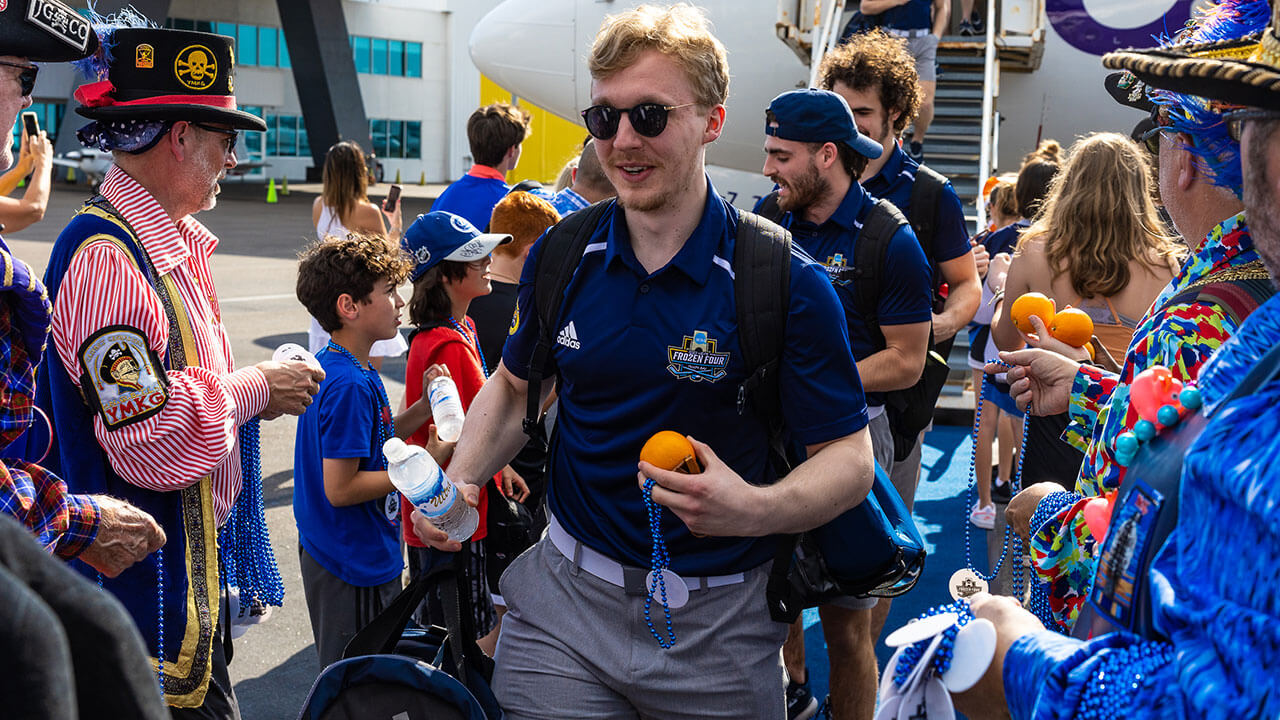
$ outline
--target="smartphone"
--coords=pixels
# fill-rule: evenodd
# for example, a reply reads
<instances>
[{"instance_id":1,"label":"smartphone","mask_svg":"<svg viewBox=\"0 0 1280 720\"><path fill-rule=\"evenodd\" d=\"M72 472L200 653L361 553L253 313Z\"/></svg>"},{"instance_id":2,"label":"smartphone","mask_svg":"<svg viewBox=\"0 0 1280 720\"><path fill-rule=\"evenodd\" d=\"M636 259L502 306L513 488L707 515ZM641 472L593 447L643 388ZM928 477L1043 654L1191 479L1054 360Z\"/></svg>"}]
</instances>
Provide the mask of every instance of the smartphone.
<instances>
[{"instance_id":1,"label":"smartphone","mask_svg":"<svg viewBox=\"0 0 1280 720\"><path fill-rule=\"evenodd\" d=\"M384 208L386 212L393 212L395 211L400 198L401 190L401 186L393 184L390 188L384 202Z\"/></svg>"},{"instance_id":2,"label":"smartphone","mask_svg":"<svg viewBox=\"0 0 1280 720\"><path fill-rule=\"evenodd\" d=\"M23 125L25 134L32 137L38 136L39 130L38 115L34 112L23 112L22 117Z\"/></svg>"}]
</instances>

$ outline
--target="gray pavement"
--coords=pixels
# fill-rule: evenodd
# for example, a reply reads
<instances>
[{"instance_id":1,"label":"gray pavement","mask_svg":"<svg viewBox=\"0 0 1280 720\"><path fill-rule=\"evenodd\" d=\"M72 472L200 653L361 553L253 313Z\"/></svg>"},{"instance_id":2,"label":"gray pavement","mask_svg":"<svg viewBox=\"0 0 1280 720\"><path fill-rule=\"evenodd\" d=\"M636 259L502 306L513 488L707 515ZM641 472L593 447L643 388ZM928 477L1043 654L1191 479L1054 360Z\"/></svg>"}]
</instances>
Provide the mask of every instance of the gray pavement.
<instances>
[{"instance_id":1,"label":"gray pavement","mask_svg":"<svg viewBox=\"0 0 1280 720\"><path fill-rule=\"evenodd\" d=\"M288 340L305 344L308 315L295 298L296 254L315 236L309 213L314 194L295 189L275 205L265 204L265 190L260 184L225 184L217 208L196 216L221 239L212 263L223 319L228 328L238 366L268 360L275 347ZM301 586L296 528L292 514L293 454L296 420L288 416L262 425L262 461L267 520L286 589L284 608L277 608L268 622L254 628L235 643L235 655L230 669L244 720L271 720L295 717L319 669ZM54 239L90 191L86 187L56 184L44 221L23 231L3 234L14 253L43 273ZM398 404L403 393L404 359L386 362L382 375L393 404ZM406 223L429 208L430 198L424 188L404 196Z\"/></svg>"}]
</instances>

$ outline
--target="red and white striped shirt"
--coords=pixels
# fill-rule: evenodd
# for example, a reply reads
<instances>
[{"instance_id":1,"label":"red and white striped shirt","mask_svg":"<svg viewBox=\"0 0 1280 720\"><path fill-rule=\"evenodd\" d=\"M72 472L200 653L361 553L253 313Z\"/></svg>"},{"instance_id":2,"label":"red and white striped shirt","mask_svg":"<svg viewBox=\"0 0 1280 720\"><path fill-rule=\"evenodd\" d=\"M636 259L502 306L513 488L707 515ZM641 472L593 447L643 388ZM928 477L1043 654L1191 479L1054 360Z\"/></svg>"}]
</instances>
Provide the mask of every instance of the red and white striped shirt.
<instances>
[{"instance_id":1,"label":"red and white striped shirt","mask_svg":"<svg viewBox=\"0 0 1280 720\"><path fill-rule=\"evenodd\" d=\"M219 240L190 215L174 223L150 193L121 169L112 165L99 190L137 232L159 275L169 274L178 289L193 329L199 366L168 372L168 401L160 413L109 432L95 413L95 434L116 472L132 484L158 491L180 490L211 474L213 481L213 502L218 525L224 523L243 483L236 436L238 427L265 409L270 394L265 375L254 366L235 371L230 341L222 321L208 262ZM77 385L83 371L77 353L84 341L100 328L118 324L139 329L162 361L167 354L169 325L161 301L127 253L108 240L90 243L73 257L60 288L53 311L53 341L62 362Z\"/></svg>"}]
</instances>

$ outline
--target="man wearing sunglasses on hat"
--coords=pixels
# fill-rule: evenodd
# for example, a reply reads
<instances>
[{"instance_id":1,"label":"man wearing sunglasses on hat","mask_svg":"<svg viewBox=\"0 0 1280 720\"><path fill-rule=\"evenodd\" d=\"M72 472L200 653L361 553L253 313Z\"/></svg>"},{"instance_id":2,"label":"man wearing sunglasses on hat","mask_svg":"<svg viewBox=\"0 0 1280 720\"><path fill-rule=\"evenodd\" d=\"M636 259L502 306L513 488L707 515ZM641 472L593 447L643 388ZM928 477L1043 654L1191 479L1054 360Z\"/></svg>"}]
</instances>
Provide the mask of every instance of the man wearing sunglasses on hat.
<instances>
[{"instance_id":1,"label":"man wearing sunglasses on hat","mask_svg":"<svg viewBox=\"0 0 1280 720\"><path fill-rule=\"evenodd\" d=\"M736 322L732 262L739 212L717 195L704 169L705 147L722 133L729 78L726 53L699 10L683 5L668 8L642 7L607 18L590 51L591 107L582 113L605 173L617 191L617 202L578 211L573 217L599 217L556 315L550 360L558 374L559 414L549 456L550 531L503 574L502 590L508 603L492 687L511 718L724 717L785 718L784 687L778 653L788 627L770 619L764 589L779 534L816 527L863 500L871 486L873 469L865 406L837 297L822 267L795 249L790 257L790 296L780 374L782 413L791 436L808 448L808 459L779 482L768 463L767 429L755 412L738 413L738 386L746 377ZM569 238L552 229L531 250L502 362L473 403L448 472L468 498L522 446L532 352L541 331L534 293L540 254ZM701 472L687 475L638 462L642 445L660 429L691 436ZM668 593L648 602L644 584L656 548L665 546L670 570L660 573ZM415 512L415 530L428 545L453 551L459 547ZM655 526L650 525L645 498L650 478Z\"/></svg>"},{"instance_id":2,"label":"man wearing sunglasses on hat","mask_svg":"<svg viewBox=\"0 0 1280 720\"><path fill-rule=\"evenodd\" d=\"M1151 628L1141 635L1119 630L1095 636L1087 642L1050 633L1008 598L976 597L970 602L976 615L991 620L997 628L997 657L982 682L961 700L960 709L970 716L985 716L1006 708L1015 720L1031 717L1209 718L1214 717L1267 718L1280 716L1280 695L1274 668L1280 660L1280 620L1275 583L1251 579L1275 578L1280 548L1276 533L1280 503L1274 468L1280 453L1277 426L1280 395L1274 382L1261 384L1249 394L1224 402L1227 392L1255 369L1272 371L1275 364L1258 367L1260 359L1280 344L1280 298L1273 297L1258 308L1203 367L1196 382L1209 418L1182 458L1176 525L1134 579L1134 596L1151 587ZM1236 106L1225 121L1241 130L1244 205L1258 250L1273 282L1280 282L1280 225L1274 221L1279 195L1275 172L1280 161L1280 53L1280 5L1276 5L1264 35L1111 53L1103 57L1106 66L1131 72L1150 87Z\"/></svg>"},{"instance_id":3,"label":"man wearing sunglasses on hat","mask_svg":"<svg viewBox=\"0 0 1280 720\"><path fill-rule=\"evenodd\" d=\"M324 372L301 362L268 362L237 368L220 314L209 263L218 239L191 216L214 207L220 179L237 164L233 146L238 130L266 130L263 120L235 108L232 38L205 33L125 26L129 18L114 16L93 27L111 57L98 53L77 65L91 80L76 90L77 113L94 121L77 131L82 143L112 153L113 163L95 196L75 215L54 244L44 280L54 304L52 346L42 362L40 402L52 418L58 441L50 457L74 489L109 493L129 500L156 516L168 540L161 549L101 586L125 602L146 642L174 717L238 718L228 670L225 558L238 544L217 536L235 510L237 529L260 519L260 483L255 482L256 419L301 414L317 391ZM263 559L251 571L275 575L263 525L252 558ZM256 597L244 583L249 558L235 557L242 599ZM242 488L255 491L238 504Z\"/></svg>"}]
</instances>

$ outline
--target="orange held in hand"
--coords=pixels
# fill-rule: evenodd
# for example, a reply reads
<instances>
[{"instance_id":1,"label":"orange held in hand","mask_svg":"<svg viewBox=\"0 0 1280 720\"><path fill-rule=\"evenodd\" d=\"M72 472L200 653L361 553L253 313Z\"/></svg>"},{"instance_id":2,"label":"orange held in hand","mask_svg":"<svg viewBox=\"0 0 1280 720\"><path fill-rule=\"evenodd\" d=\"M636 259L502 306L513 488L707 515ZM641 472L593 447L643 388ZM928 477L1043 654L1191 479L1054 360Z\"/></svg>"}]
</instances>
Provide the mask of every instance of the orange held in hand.
<instances>
[{"instance_id":1,"label":"orange held in hand","mask_svg":"<svg viewBox=\"0 0 1280 720\"><path fill-rule=\"evenodd\" d=\"M1047 328L1055 314L1056 307L1053 300L1038 292L1030 292L1022 295L1016 299L1010 309L1011 315L1016 327L1024 333L1033 334L1035 330L1030 321L1031 316L1038 316Z\"/></svg>"},{"instance_id":2,"label":"orange held in hand","mask_svg":"<svg viewBox=\"0 0 1280 720\"><path fill-rule=\"evenodd\" d=\"M1094 328L1092 320L1088 314L1082 310L1068 306L1063 310L1055 314L1049 324L1050 333L1054 338L1074 347L1083 347L1092 337Z\"/></svg>"},{"instance_id":3,"label":"orange held in hand","mask_svg":"<svg viewBox=\"0 0 1280 720\"><path fill-rule=\"evenodd\" d=\"M703 472L697 461L693 447L686 437L674 431L659 431L649 438L641 449L640 459L662 469L673 470L689 473L698 473Z\"/></svg>"}]
</instances>

